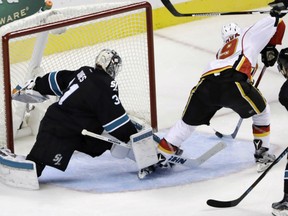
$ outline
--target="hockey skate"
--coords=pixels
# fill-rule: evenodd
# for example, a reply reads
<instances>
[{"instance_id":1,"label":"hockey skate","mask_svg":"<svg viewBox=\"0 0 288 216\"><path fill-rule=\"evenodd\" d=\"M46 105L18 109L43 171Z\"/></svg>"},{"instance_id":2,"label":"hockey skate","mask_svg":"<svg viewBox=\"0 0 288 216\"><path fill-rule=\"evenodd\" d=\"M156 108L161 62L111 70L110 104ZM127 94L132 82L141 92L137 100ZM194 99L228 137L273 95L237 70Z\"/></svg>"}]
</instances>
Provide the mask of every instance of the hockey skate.
<instances>
[{"instance_id":1,"label":"hockey skate","mask_svg":"<svg viewBox=\"0 0 288 216\"><path fill-rule=\"evenodd\" d=\"M166 165L162 165L160 162L159 167L164 168L172 168L172 167L176 165L172 163L167 163ZM176 152L175 150L175 155L182 155L183 154L183 150L179 148L177 148Z\"/></svg>"},{"instance_id":2,"label":"hockey skate","mask_svg":"<svg viewBox=\"0 0 288 216\"><path fill-rule=\"evenodd\" d=\"M171 168L174 164L168 162L170 157L173 155L182 155L183 151L183 150L176 146L175 146L168 142L163 138L159 143L158 148L158 160L159 158L158 166L162 168Z\"/></svg>"},{"instance_id":3,"label":"hockey skate","mask_svg":"<svg viewBox=\"0 0 288 216\"><path fill-rule=\"evenodd\" d=\"M257 167L257 172L262 172L268 168L273 162L276 158L275 155L269 154L268 151L269 149L265 147L262 147L262 141L260 140L254 140L255 152L254 156Z\"/></svg>"},{"instance_id":4,"label":"hockey skate","mask_svg":"<svg viewBox=\"0 0 288 216\"><path fill-rule=\"evenodd\" d=\"M284 194L284 195L283 199L279 202L276 202L272 204L272 214L275 216L288 216L288 194Z\"/></svg>"},{"instance_id":5,"label":"hockey skate","mask_svg":"<svg viewBox=\"0 0 288 216\"><path fill-rule=\"evenodd\" d=\"M151 173L155 172L156 168L156 165L151 165L151 166L144 168L140 170L139 169L138 175L137 175L139 179L143 179L147 177L146 176L150 175Z\"/></svg>"},{"instance_id":6,"label":"hockey skate","mask_svg":"<svg viewBox=\"0 0 288 216\"><path fill-rule=\"evenodd\" d=\"M163 138L160 142L158 147L158 151L160 151L160 153L158 153L158 163L142 169L138 172L138 177L139 179L143 179L147 176L156 171L156 169L161 168L161 169L166 168L171 168L176 164L174 164L167 162L172 155L182 155L183 151L183 150L177 147L170 144L164 139ZM173 151L172 151L168 153L167 152L166 150L165 153L162 153L162 151L159 150L159 147L160 145L165 148L168 144L171 150L173 147Z\"/></svg>"}]
</instances>

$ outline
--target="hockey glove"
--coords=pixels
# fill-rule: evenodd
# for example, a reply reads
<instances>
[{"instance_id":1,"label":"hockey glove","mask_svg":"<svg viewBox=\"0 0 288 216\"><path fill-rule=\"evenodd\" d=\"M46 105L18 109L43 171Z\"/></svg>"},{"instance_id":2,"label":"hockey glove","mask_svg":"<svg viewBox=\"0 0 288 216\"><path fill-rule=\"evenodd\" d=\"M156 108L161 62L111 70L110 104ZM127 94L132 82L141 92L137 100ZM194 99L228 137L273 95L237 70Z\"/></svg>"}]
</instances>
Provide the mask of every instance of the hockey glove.
<instances>
[{"instance_id":1,"label":"hockey glove","mask_svg":"<svg viewBox=\"0 0 288 216\"><path fill-rule=\"evenodd\" d=\"M25 82L25 85L24 83L23 87L19 85L16 86L12 91L12 95L17 94L21 91L26 90L32 90L34 87L36 83L35 80L36 82L36 78L32 79L31 79Z\"/></svg>"},{"instance_id":2,"label":"hockey glove","mask_svg":"<svg viewBox=\"0 0 288 216\"><path fill-rule=\"evenodd\" d=\"M281 13L282 10L286 10L288 6L288 0L276 0L273 2L269 3L269 7L270 6L273 8L270 11L270 15L273 17L281 18L287 14L285 13Z\"/></svg>"},{"instance_id":3,"label":"hockey glove","mask_svg":"<svg viewBox=\"0 0 288 216\"><path fill-rule=\"evenodd\" d=\"M38 77L33 78L35 79L31 79L27 81L26 82L23 87L22 90L32 90L36 84L36 79L37 81Z\"/></svg>"},{"instance_id":4,"label":"hockey glove","mask_svg":"<svg viewBox=\"0 0 288 216\"><path fill-rule=\"evenodd\" d=\"M36 84L34 79L31 79L27 81L24 86L26 86L26 89L30 89L29 90L34 88L35 84Z\"/></svg>"},{"instance_id":5,"label":"hockey glove","mask_svg":"<svg viewBox=\"0 0 288 216\"><path fill-rule=\"evenodd\" d=\"M278 51L275 47L276 46L268 45L261 51L261 59L265 66L268 67L272 66L276 63L278 56L279 52Z\"/></svg>"}]
</instances>

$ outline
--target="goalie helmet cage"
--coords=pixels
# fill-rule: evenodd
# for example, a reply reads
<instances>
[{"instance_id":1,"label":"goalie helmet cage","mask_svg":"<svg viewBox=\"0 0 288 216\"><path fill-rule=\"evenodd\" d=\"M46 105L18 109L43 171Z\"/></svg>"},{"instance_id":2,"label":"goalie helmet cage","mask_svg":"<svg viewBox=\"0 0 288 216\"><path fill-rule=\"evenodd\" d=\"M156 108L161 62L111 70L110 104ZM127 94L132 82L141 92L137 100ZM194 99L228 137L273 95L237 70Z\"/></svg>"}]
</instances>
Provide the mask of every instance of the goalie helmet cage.
<instances>
[{"instance_id":1,"label":"goalie helmet cage","mask_svg":"<svg viewBox=\"0 0 288 216\"><path fill-rule=\"evenodd\" d=\"M13 117L18 111L19 102L11 102L11 89L17 85L25 83L25 79L35 76L35 69L39 68L46 73L59 70L74 70L84 65L94 66L97 53L104 48L114 49L122 56L123 67L116 79L118 83L120 99L128 114L137 118L150 125L157 132L157 120L155 74L153 33L152 10L151 5L147 2L131 3L109 3L77 7L72 7L42 12L2 27L0 33L2 37L0 65L1 74L0 79L0 101L1 105L0 116L1 120L0 127L0 147L5 146L14 152L15 121ZM42 50L35 55L36 44L38 44L42 33Z\"/></svg>"}]
</instances>

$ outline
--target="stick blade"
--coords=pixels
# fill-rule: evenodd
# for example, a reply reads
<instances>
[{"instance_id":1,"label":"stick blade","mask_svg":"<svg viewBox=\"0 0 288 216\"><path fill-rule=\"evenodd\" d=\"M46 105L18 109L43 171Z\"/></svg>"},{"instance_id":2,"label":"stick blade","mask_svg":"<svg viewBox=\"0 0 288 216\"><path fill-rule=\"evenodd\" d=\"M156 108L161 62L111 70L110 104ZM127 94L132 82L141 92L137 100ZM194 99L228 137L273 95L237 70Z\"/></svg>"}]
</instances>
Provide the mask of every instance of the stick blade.
<instances>
[{"instance_id":1,"label":"stick blade","mask_svg":"<svg viewBox=\"0 0 288 216\"><path fill-rule=\"evenodd\" d=\"M223 134L217 131L215 131L215 135L219 138L223 138Z\"/></svg>"},{"instance_id":2,"label":"stick blade","mask_svg":"<svg viewBox=\"0 0 288 216\"><path fill-rule=\"evenodd\" d=\"M228 201L222 201L210 199L209 200L208 199L206 203L208 203L206 204L212 207L219 208L226 208L233 207L237 205L238 205L239 201L238 200Z\"/></svg>"}]
</instances>

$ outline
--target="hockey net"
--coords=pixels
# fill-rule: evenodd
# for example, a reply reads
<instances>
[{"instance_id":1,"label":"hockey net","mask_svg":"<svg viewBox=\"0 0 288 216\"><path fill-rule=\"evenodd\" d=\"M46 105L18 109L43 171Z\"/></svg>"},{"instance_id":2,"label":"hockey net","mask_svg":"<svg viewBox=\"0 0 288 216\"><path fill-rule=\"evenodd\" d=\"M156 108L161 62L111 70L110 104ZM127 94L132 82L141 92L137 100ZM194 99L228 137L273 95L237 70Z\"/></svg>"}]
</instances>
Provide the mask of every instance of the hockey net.
<instances>
[{"instance_id":1,"label":"hockey net","mask_svg":"<svg viewBox=\"0 0 288 216\"><path fill-rule=\"evenodd\" d=\"M50 100L40 104L26 104L19 102L11 101L11 90L17 85L23 85L25 81L36 76L41 76L46 73L63 69L74 70L84 65L94 66L96 54L102 49L107 48L116 50L122 58L123 67L116 79L119 86L120 99L128 114L138 118L150 125L157 131L156 97L155 88L154 61L153 40L152 11L151 6L148 2L132 3L123 2L92 5L81 7L73 7L48 10L11 23L0 28L0 33L2 37L0 64L0 109L0 147L6 146L14 152L14 140L25 128L28 134L36 135L39 123L49 105L58 99L50 96Z\"/></svg>"}]
</instances>

